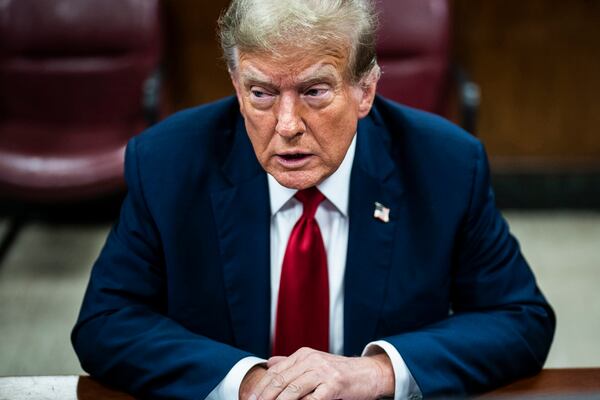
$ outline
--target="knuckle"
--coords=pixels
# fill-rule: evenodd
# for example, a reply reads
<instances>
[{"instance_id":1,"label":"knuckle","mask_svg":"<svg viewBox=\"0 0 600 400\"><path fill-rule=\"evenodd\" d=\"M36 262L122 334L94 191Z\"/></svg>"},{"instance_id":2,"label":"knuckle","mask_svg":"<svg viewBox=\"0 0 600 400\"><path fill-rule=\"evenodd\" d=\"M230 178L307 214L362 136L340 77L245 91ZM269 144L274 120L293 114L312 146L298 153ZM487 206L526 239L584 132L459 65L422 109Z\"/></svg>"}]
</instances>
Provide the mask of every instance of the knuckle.
<instances>
[{"instance_id":1,"label":"knuckle","mask_svg":"<svg viewBox=\"0 0 600 400\"><path fill-rule=\"evenodd\" d=\"M332 371L328 371L328 375L330 376L332 381L338 383L336 384L341 384L343 379L343 374L341 374L338 370L334 369L330 370Z\"/></svg>"},{"instance_id":2,"label":"knuckle","mask_svg":"<svg viewBox=\"0 0 600 400\"><path fill-rule=\"evenodd\" d=\"M282 374L272 371L267 371L266 375L267 377L266 382L268 382L267 385L272 387L279 388L285 386L285 378Z\"/></svg>"},{"instance_id":3,"label":"knuckle","mask_svg":"<svg viewBox=\"0 0 600 400\"><path fill-rule=\"evenodd\" d=\"M322 355L316 352L313 352L307 355L307 360L309 360L311 362L321 362L322 360Z\"/></svg>"},{"instance_id":4,"label":"knuckle","mask_svg":"<svg viewBox=\"0 0 600 400\"><path fill-rule=\"evenodd\" d=\"M268 372L268 373L270 377L270 382L269 384L274 387L279 388L283 387L285 385L286 381L282 374L281 374L274 372Z\"/></svg>"},{"instance_id":5,"label":"knuckle","mask_svg":"<svg viewBox=\"0 0 600 400\"><path fill-rule=\"evenodd\" d=\"M278 376L278 373L273 371L274 370L271 369L267 370L266 375L268 378L272 380L277 374Z\"/></svg>"},{"instance_id":6,"label":"knuckle","mask_svg":"<svg viewBox=\"0 0 600 400\"><path fill-rule=\"evenodd\" d=\"M283 370L281 366L280 365L276 365L271 367L268 369L267 375L271 376L271 377L277 374L281 373L282 369Z\"/></svg>"},{"instance_id":7,"label":"knuckle","mask_svg":"<svg viewBox=\"0 0 600 400\"><path fill-rule=\"evenodd\" d=\"M292 382L287 386L285 390L290 392L293 393L298 393L302 392L302 386L298 384Z\"/></svg>"}]
</instances>

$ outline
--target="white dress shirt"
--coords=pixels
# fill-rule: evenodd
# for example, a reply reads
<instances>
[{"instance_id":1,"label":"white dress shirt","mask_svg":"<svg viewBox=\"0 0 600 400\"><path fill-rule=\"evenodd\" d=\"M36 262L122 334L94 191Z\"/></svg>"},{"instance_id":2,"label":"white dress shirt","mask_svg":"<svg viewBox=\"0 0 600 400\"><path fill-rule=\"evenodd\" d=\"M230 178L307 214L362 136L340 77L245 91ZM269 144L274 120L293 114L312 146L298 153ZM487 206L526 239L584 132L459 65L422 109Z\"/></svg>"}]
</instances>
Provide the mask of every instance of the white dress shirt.
<instances>
[{"instance_id":1,"label":"white dress shirt","mask_svg":"<svg viewBox=\"0 0 600 400\"><path fill-rule=\"evenodd\" d=\"M350 177L356 146L356 134L339 168L330 176L316 186L326 198L318 207L315 216L322 235L327 255L330 303L329 318L329 349L332 354L342 354L344 346L344 281L349 229L348 212ZM268 182L271 210L270 238L271 314L271 344L273 339L282 264L289 237L294 226L303 213L302 205L294 196L297 191L280 185L272 176L268 174ZM383 351L389 356L393 366L395 377L395 399L421 398L420 391L398 351L390 343L383 341L368 343L362 355L374 354ZM239 387L245 375L252 367L266 361L256 357L248 357L239 361L207 398L207 400L230 400L239 398Z\"/></svg>"}]
</instances>

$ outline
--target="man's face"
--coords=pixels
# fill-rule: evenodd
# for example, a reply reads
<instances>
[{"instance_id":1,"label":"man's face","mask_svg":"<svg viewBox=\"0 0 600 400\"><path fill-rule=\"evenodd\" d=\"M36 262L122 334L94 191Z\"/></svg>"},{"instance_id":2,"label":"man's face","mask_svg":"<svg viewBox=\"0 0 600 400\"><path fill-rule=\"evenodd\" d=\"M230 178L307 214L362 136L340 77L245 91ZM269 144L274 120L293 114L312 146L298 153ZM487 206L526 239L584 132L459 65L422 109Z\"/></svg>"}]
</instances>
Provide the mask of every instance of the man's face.
<instances>
[{"instance_id":1,"label":"man's face","mask_svg":"<svg viewBox=\"0 0 600 400\"><path fill-rule=\"evenodd\" d=\"M237 69L231 74L249 137L257 157L263 168L284 186L296 189L304 189L318 184L338 169L356 132L357 121L368 114L373 100L376 82L366 86L351 85L344 76L348 60L345 52L313 52L296 50L278 53L287 55L283 58L263 53L240 53Z\"/></svg>"}]
</instances>

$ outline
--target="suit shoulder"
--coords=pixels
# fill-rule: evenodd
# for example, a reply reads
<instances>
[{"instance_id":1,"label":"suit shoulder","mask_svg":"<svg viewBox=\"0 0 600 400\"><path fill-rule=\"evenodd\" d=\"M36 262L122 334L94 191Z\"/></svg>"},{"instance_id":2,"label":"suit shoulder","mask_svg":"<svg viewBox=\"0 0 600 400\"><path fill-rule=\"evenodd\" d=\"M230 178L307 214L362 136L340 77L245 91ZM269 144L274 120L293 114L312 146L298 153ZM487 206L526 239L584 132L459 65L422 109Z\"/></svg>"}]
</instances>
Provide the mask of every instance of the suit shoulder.
<instances>
[{"instance_id":1,"label":"suit shoulder","mask_svg":"<svg viewBox=\"0 0 600 400\"><path fill-rule=\"evenodd\" d=\"M152 199L170 199L164 188L170 188L171 193L185 193L184 187L192 185L210 185L219 181L221 166L229 154L236 126L241 118L236 98L227 98L216 102L178 112L131 139L128 146L131 150L126 158L126 177L133 164L138 172L139 178ZM135 153L135 158L131 157Z\"/></svg>"},{"instance_id":2,"label":"suit shoulder","mask_svg":"<svg viewBox=\"0 0 600 400\"><path fill-rule=\"evenodd\" d=\"M214 146L226 139L232 131L239 116L239 108L235 97L228 97L217 101L177 112L144 131L135 137L137 150L143 153L176 153L190 151L197 153L203 151L214 151Z\"/></svg>"},{"instance_id":3,"label":"suit shoulder","mask_svg":"<svg viewBox=\"0 0 600 400\"><path fill-rule=\"evenodd\" d=\"M422 146L424 150L428 148L432 151L455 151L459 152L472 151L481 147L480 141L457 125L438 115L406 106L378 96L375 105L376 115L387 128L392 136L402 135L402 141Z\"/></svg>"},{"instance_id":4,"label":"suit shoulder","mask_svg":"<svg viewBox=\"0 0 600 400\"><path fill-rule=\"evenodd\" d=\"M473 174L479 162L485 155L482 143L475 137L449 121L439 116L423 111L414 109L379 97L376 102L373 118L385 129L380 130L387 140L391 156L405 175L405 182L409 183L420 193L436 193L443 198L449 193L458 193L464 188L463 195L467 193L471 186Z\"/></svg>"}]
</instances>

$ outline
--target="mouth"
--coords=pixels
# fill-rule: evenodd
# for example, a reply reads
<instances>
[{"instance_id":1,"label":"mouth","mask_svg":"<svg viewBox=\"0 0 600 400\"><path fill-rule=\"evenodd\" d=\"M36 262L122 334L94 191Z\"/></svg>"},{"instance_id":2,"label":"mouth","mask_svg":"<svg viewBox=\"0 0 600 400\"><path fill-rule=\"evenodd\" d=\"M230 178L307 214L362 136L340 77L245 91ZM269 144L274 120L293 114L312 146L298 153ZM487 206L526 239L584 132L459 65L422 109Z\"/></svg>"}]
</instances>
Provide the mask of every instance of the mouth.
<instances>
[{"instance_id":1,"label":"mouth","mask_svg":"<svg viewBox=\"0 0 600 400\"><path fill-rule=\"evenodd\" d=\"M277 154L276 158L280 165L284 166L285 168L292 169L296 169L304 167L309 161L313 155L308 153L296 152L294 153L287 153Z\"/></svg>"}]
</instances>

